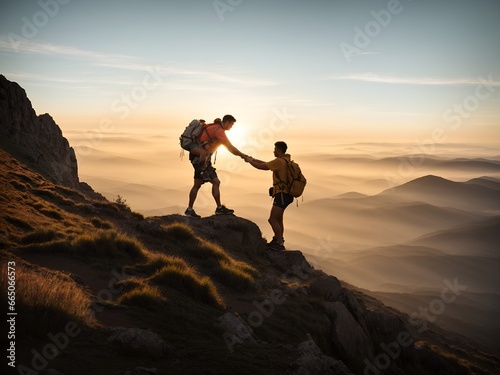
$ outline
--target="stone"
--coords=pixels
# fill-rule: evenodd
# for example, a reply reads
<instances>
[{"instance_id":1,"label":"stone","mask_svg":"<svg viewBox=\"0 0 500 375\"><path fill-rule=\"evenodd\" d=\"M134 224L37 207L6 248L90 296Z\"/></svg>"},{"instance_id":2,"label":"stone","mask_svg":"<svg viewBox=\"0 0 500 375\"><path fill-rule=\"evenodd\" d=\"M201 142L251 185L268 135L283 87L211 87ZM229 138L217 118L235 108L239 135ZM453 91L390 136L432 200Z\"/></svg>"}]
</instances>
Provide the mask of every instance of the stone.
<instances>
[{"instance_id":1,"label":"stone","mask_svg":"<svg viewBox=\"0 0 500 375\"><path fill-rule=\"evenodd\" d=\"M373 351L370 339L342 302L324 302L324 306L332 322L332 329L331 338L336 350L347 365L352 369L356 371L362 370L362 365L365 359L371 359L373 356Z\"/></svg>"},{"instance_id":2,"label":"stone","mask_svg":"<svg viewBox=\"0 0 500 375\"><path fill-rule=\"evenodd\" d=\"M298 345L297 350L298 358L292 366L292 370L288 373L292 375L325 375L329 374L344 375L352 375L352 374L342 361L337 360L330 356L325 355L316 344L309 334L308 340L303 342Z\"/></svg>"},{"instance_id":3,"label":"stone","mask_svg":"<svg viewBox=\"0 0 500 375\"><path fill-rule=\"evenodd\" d=\"M308 295L321 298L327 301L336 301L339 297L341 293L342 289L341 285L338 279L333 276L324 275L317 278L310 283L308 290Z\"/></svg>"},{"instance_id":4,"label":"stone","mask_svg":"<svg viewBox=\"0 0 500 375\"><path fill-rule=\"evenodd\" d=\"M268 259L279 269L284 272L282 276L286 281L290 282L303 280L307 280L314 271L313 267L309 264L301 251L286 250L288 251L266 251L265 253Z\"/></svg>"},{"instance_id":5,"label":"stone","mask_svg":"<svg viewBox=\"0 0 500 375\"><path fill-rule=\"evenodd\" d=\"M238 314L227 312L216 320L215 325L216 326L224 331L222 336L230 353L233 353L237 349L237 345L242 345L247 344L256 345L260 341L253 331L253 330Z\"/></svg>"},{"instance_id":6,"label":"stone","mask_svg":"<svg viewBox=\"0 0 500 375\"><path fill-rule=\"evenodd\" d=\"M111 329L112 333L108 338L108 341L116 345L124 352L128 354L153 358L162 358L167 352L167 346L164 340L154 332L137 328L124 328L120 327Z\"/></svg>"}]
</instances>

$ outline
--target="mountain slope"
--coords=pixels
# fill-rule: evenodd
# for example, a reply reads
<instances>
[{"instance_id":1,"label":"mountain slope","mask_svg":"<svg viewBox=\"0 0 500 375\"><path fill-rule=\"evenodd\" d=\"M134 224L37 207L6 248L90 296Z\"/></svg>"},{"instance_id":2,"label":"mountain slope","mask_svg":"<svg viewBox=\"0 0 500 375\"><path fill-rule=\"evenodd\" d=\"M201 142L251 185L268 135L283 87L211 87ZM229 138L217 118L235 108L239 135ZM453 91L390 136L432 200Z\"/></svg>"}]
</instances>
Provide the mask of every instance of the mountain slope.
<instances>
[{"instance_id":1,"label":"mountain slope","mask_svg":"<svg viewBox=\"0 0 500 375\"><path fill-rule=\"evenodd\" d=\"M431 233L409 242L412 244L420 246L426 246L433 247L451 254L467 255L490 256L500 257L500 252L498 244L500 243L500 216L498 216L465 225L461 225L451 229Z\"/></svg>"}]
</instances>

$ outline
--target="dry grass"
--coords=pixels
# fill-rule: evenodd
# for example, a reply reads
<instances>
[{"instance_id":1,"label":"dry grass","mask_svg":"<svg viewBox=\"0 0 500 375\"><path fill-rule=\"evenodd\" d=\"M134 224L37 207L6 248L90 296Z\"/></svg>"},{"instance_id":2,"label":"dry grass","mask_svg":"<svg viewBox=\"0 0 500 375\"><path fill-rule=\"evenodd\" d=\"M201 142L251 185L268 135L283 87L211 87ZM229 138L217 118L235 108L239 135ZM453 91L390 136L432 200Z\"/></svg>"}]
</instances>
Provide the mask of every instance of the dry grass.
<instances>
[{"instance_id":1,"label":"dry grass","mask_svg":"<svg viewBox=\"0 0 500 375\"><path fill-rule=\"evenodd\" d=\"M90 234L84 234L74 239L71 244L77 255L109 259L124 258L141 259L146 258L147 252L139 241L113 230L98 230L97 232Z\"/></svg>"},{"instance_id":2,"label":"dry grass","mask_svg":"<svg viewBox=\"0 0 500 375\"><path fill-rule=\"evenodd\" d=\"M21 238L21 243L26 244L43 243L51 241L57 236L57 232L55 230L48 228L50 229L38 229L33 232L30 233L25 235Z\"/></svg>"},{"instance_id":3,"label":"dry grass","mask_svg":"<svg viewBox=\"0 0 500 375\"><path fill-rule=\"evenodd\" d=\"M216 266L212 268L211 274L219 281L225 285L232 287L234 289L241 291L251 288L255 285L255 275L257 271L246 263L226 260L220 260Z\"/></svg>"},{"instance_id":4,"label":"dry grass","mask_svg":"<svg viewBox=\"0 0 500 375\"><path fill-rule=\"evenodd\" d=\"M244 290L253 287L254 283L254 279L258 272L255 268L243 262L237 261L227 254L225 250L218 245L200 238L196 236L192 228L183 223L175 223L164 228L167 236L167 240L173 241L180 252L203 261L200 266L210 275L223 284L237 290Z\"/></svg>"},{"instance_id":5,"label":"dry grass","mask_svg":"<svg viewBox=\"0 0 500 375\"><path fill-rule=\"evenodd\" d=\"M164 227L166 237L186 244L189 243L196 242L196 237L195 233L191 227L184 223L178 222Z\"/></svg>"},{"instance_id":6,"label":"dry grass","mask_svg":"<svg viewBox=\"0 0 500 375\"><path fill-rule=\"evenodd\" d=\"M147 262L139 264L133 266L133 268L141 272L148 273L150 275L163 268L169 266L174 266L183 268L187 268L188 264L181 258L173 256L157 253L149 253L147 257Z\"/></svg>"},{"instance_id":7,"label":"dry grass","mask_svg":"<svg viewBox=\"0 0 500 375\"><path fill-rule=\"evenodd\" d=\"M113 228L113 224L108 221L102 220L101 219L97 217L93 217L91 220L92 225L96 228L101 229L111 229Z\"/></svg>"},{"instance_id":8,"label":"dry grass","mask_svg":"<svg viewBox=\"0 0 500 375\"><path fill-rule=\"evenodd\" d=\"M31 231L34 230L34 229L31 224L30 224L26 221L17 217L7 215L7 216L4 217L6 221L20 229L27 231Z\"/></svg>"},{"instance_id":9,"label":"dry grass","mask_svg":"<svg viewBox=\"0 0 500 375\"><path fill-rule=\"evenodd\" d=\"M56 332L63 329L66 324L71 321L81 324L90 324L94 322L89 295L74 283L67 275L28 268L20 264L16 264L16 309L18 322L17 326L19 330L32 333L42 337L51 332ZM8 267L2 264L0 271L0 277L2 289L7 286ZM2 305L6 307L6 293L2 292Z\"/></svg>"},{"instance_id":10,"label":"dry grass","mask_svg":"<svg viewBox=\"0 0 500 375\"><path fill-rule=\"evenodd\" d=\"M118 297L117 302L124 305L140 307L148 310L155 311L165 306L167 299L162 294L160 290L157 286L152 286L143 280L137 279L136 279L122 281L116 284L124 287L124 292Z\"/></svg>"},{"instance_id":11,"label":"dry grass","mask_svg":"<svg viewBox=\"0 0 500 375\"><path fill-rule=\"evenodd\" d=\"M173 288L197 300L219 308L224 308L225 306L224 302L217 289L209 277L199 275L191 266L171 265L162 268L153 275L149 280L158 285Z\"/></svg>"}]
</instances>

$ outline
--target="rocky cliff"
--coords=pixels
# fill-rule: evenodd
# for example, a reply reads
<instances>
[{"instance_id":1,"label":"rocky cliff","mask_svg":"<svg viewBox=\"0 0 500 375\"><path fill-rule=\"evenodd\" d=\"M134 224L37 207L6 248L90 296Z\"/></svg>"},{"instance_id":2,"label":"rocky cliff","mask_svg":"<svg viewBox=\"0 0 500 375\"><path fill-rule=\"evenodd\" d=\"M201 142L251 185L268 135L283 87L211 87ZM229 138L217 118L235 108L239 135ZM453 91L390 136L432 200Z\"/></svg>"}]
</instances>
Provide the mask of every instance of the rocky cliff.
<instances>
[{"instance_id":1,"label":"rocky cliff","mask_svg":"<svg viewBox=\"0 0 500 375\"><path fill-rule=\"evenodd\" d=\"M63 137L61 130L49 114L36 115L31 103L24 90L16 83L8 80L0 74L0 146L28 164L32 168L54 182L75 188L80 187L78 175L77 162L74 150L70 146L67 139Z\"/></svg>"}]
</instances>

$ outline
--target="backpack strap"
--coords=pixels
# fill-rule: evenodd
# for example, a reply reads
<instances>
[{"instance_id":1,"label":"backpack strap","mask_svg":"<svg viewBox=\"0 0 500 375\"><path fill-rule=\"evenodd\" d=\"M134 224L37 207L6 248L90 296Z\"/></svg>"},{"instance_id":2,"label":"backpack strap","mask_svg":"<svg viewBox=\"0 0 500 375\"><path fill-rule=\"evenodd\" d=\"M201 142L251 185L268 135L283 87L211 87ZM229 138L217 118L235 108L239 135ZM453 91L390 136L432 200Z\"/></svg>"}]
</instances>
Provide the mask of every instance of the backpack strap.
<instances>
[{"instance_id":1,"label":"backpack strap","mask_svg":"<svg viewBox=\"0 0 500 375\"><path fill-rule=\"evenodd\" d=\"M206 148L207 145L213 143L216 139L216 137L210 137L210 135L208 131L208 127L214 126L218 126L218 128L216 129L215 129L213 134L215 135L215 134L219 129L219 128L223 128L219 124L211 123L213 124L208 124L205 126L203 128L202 132L201 132L199 137L198 140L201 139L203 132L207 132L206 133L209 139L206 141L202 143L198 142L201 148Z\"/></svg>"},{"instance_id":2,"label":"backpack strap","mask_svg":"<svg viewBox=\"0 0 500 375\"><path fill-rule=\"evenodd\" d=\"M273 186L277 186L280 185L284 187L286 191L288 188L288 181L285 181L281 179L277 171L273 171L273 173L276 178L276 179L278 182L273 184ZM287 169L288 167L288 161L286 158L280 157L279 158L285 161L287 165Z\"/></svg>"}]
</instances>

